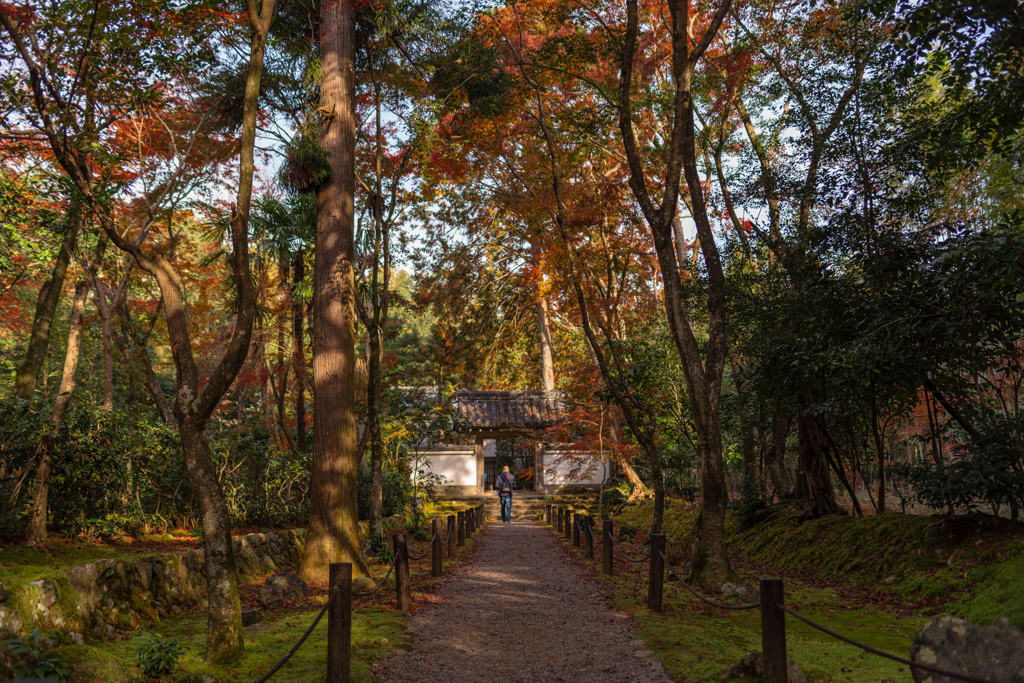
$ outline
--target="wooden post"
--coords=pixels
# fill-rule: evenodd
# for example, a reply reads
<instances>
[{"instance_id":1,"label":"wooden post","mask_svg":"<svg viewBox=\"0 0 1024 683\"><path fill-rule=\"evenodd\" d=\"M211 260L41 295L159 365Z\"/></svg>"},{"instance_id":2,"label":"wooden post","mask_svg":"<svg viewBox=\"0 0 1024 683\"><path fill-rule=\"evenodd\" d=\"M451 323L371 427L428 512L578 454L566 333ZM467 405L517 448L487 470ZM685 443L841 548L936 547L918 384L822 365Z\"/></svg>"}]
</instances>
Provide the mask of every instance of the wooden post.
<instances>
[{"instance_id":1,"label":"wooden post","mask_svg":"<svg viewBox=\"0 0 1024 683\"><path fill-rule=\"evenodd\" d=\"M465 510L466 535L466 539L471 538L475 530L474 517L474 513L473 509Z\"/></svg>"},{"instance_id":2,"label":"wooden post","mask_svg":"<svg viewBox=\"0 0 1024 683\"><path fill-rule=\"evenodd\" d=\"M650 564L649 587L647 605L650 610L656 612L662 612L662 602L664 571L664 561L662 557L665 547L666 540L663 534L651 534L651 551Z\"/></svg>"},{"instance_id":3,"label":"wooden post","mask_svg":"<svg viewBox=\"0 0 1024 683\"><path fill-rule=\"evenodd\" d=\"M788 676L786 651L785 612L776 605L784 604L784 587L782 579L772 578L761 578L760 583L761 607L761 628L763 663L763 683L788 683Z\"/></svg>"},{"instance_id":4,"label":"wooden post","mask_svg":"<svg viewBox=\"0 0 1024 683\"><path fill-rule=\"evenodd\" d=\"M330 563L329 568L329 596L332 601L328 613L327 664L327 683L349 683L351 664L351 639L352 571L352 563Z\"/></svg>"},{"instance_id":5,"label":"wooden post","mask_svg":"<svg viewBox=\"0 0 1024 683\"><path fill-rule=\"evenodd\" d=\"M546 503L545 508L545 523L550 526L552 523L552 505Z\"/></svg>"},{"instance_id":6,"label":"wooden post","mask_svg":"<svg viewBox=\"0 0 1024 683\"><path fill-rule=\"evenodd\" d=\"M572 526L573 528L572 518L573 512L566 510L563 516L564 518L564 536L566 539L570 539L572 535Z\"/></svg>"},{"instance_id":7,"label":"wooden post","mask_svg":"<svg viewBox=\"0 0 1024 683\"><path fill-rule=\"evenodd\" d=\"M573 547L580 547L580 532L579 513L574 511L572 517L572 543Z\"/></svg>"},{"instance_id":8,"label":"wooden post","mask_svg":"<svg viewBox=\"0 0 1024 683\"><path fill-rule=\"evenodd\" d=\"M485 504L480 504L478 511L479 524L480 528L483 528L485 521Z\"/></svg>"},{"instance_id":9,"label":"wooden post","mask_svg":"<svg viewBox=\"0 0 1024 683\"><path fill-rule=\"evenodd\" d=\"M395 568L397 599L397 606L400 611L408 611L412 607L411 588L409 581L409 561L406 534L395 534L393 538L393 547L397 560Z\"/></svg>"},{"instance_id":10,"label":"wooden post","mask_svg":"<svg viewBox=\"0 0 1024 683\"><path fill-rule=\"evenodd\" d=\"M558 533L562 533L563 517L563 509L559 506L555 508L556 524L556 529Z\"/></svg>"},{"instance_id":11,"label":"wooden post","mask_svg":"<svg viewBox=\"0 0 1024 683\"><path fill-rule=\"evenodd\" d=\"M456 517L450 514L447 518L447 528L448 526L447 534L448 554L449 558L454 557L458 533L456 527Z\"/></svg>"},{"instance_id":12,"label":"wooden post","mask_svg":"<svg viewBox=\"0 0 1024 683\"><path fill-rule=\"evenodd\" d=\"M612 545L613 525L613 520L603 520L602 569L603 573L610 576L613 575L613 549Z\"/></svg>"},{"instance_id":13,"label":"wooden post","mask_svg":"<svg viewBox=\"0 0 1024 683\"><path fill-rule=\"evenodd\" d=\"M440 517L434 517L432 524L433 530L432 553L432 562L431 575L435 577L442 577L443 569L442 525Z\"/></svg>"},{"instance_id":14,"label":"wooden post","mask_svg":"<svg viewBox=\"0 0 1024 683\"><path fill-rule=\"evenodd\" d=\"M585 557L592 560L594 556L593 551L593 530L591 518L589 516L584 519L584 530L583 528L584 541Z\"/></svg>"},{"instance_id":15,"label":"wooden post","mask_svg":"<svg viewBox=\"0 0 1024 683\"><path fill-rule=\"evenodd\" d=\"M458 525L457 536L457 541L458 547L463 547L465 544L466 533L465 528L465 516L463 511L458 511L457 514Z\"/></svg>"}]
</instances>

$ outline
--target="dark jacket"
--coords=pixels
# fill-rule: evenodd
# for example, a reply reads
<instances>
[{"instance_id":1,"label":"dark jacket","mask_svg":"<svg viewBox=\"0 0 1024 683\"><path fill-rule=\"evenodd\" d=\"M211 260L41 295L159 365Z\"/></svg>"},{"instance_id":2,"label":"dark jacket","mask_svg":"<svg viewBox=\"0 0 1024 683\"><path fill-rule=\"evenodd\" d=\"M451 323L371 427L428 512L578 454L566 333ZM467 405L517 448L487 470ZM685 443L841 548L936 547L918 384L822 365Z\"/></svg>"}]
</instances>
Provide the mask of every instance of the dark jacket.
<instances>
[{"instance_id":1,"label":"dark jacket","mask_svg":"<svg viewBox=\"0 0 1024 683\"><path fill-rule=\"evenodd\" d=\"M503 493L501 490L504 482L508 482L510 489L516 489L516 478L509 472L501 472L496 479L494 486L494 489L499 492L499 495L503 495L512 496L512 490Z\"/></svg>"}]
</instances>

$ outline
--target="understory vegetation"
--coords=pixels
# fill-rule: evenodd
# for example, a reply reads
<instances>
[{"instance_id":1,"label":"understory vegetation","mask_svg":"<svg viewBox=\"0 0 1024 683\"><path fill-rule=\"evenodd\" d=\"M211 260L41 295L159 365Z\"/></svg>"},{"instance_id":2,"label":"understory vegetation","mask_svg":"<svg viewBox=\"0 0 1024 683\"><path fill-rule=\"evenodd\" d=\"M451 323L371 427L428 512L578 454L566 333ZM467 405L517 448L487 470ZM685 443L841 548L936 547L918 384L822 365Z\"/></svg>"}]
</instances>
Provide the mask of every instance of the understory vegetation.
<instances>
[{"instance_id":1,"label":"understory vegetation","mask_svg":"<svg viewBox=\"0 0 1024 683\"><path fill-rule=\"evenodd\" d=\"M1019 573L1022 569L1024 533L990 528L979 533L976 520L890 514L859 519L835 516L799 523L799 509L789 505L775 507L772 515L755 527L743 531L735 518L729 518L731 559L741 579L755 584L761 576L784 578L787 605L842 635L907 658L914 633L933 615L954 614L983 625L1003 617L1024 628ZM600 549L595 547L595 562L562 539L568 551L612 589L611 604L629 613L638 624L640 637L675 680L714 680L749 651L761 651L759 611L729 612L705 605L668 576L664 589L664 611L660 614L647 610L648 566L629 564L616 555L614 577L601 575ZM787 619L788 656L800 665L810 681L874 683L885 680L907 682L913 680L906 668L831 638L794 619ZM682 501L669 501L666 514L669 559L684 579L697 511ZM614 516L617 539L631 558L643 556L645 535L626 540L620 530L647 527L653 512L653 503L633 506Z\"/></svg>"}]
</instances>

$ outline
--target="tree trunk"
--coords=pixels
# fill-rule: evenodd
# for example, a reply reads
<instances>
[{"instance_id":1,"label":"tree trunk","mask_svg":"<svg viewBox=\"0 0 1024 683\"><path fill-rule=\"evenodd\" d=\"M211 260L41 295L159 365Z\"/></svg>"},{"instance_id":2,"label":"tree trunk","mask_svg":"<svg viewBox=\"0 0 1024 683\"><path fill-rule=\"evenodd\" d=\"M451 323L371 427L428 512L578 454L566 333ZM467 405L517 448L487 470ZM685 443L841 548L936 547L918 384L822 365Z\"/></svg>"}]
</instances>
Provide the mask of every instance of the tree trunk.
<instances>
[{"instance_id":1,"label":"tree trunk","mask_svg":"<svg viewBox=\"0 0 1024 683\"><path fill-rule=\"evenodd\" d=\"M146 341L149 337L140 338L136 332L128 314L127 307L123 301L118 308L121 324L126 346L130 348L133 344L139 353L137 354L145 380L145 385L156 405L164 422L169 425L176 426L176 418L156 375L148 351Z\"/></svg>"},{"instance_id":2,"label":"tree trunk","mask_svg":"<svg viewBox=\"0 0 1024 683\"><path fill-rule=\"evenodd\" d=\"M305 275L304 251L300 249L295 254L292 267L293 285L291 294L293 331L293 361L295 376L295 387L294 391L297 445L298 449L303 453L307 451L305 399L304 401L305 383L304 326L304 314L302 301L298 299L297 292L298 286L303 282Z\"/></svg>"},{"instance_id":3,"label":"tree trunk","mask_svg":"<svg viewBox=\"0 0 1024 683\"><path fill-rule=\"evenodd\" d=\"M371 535L379 536L383 534L382 515L383 497L383 447L380 428L380 414L382 342L379 327L369 333L370 349L370 361L368 367L367 421L366 428L369 432L369 439L371 450L370 467L371 481L369 523Z\"/></svg>"},{"instance_id":4,"label":"tree trunk","mask_svg":"<svg viewBox=\"0 0 1024 683\"><path fill-rule=\"evenodd\" d=\"M48 498L51 468L52 443L59 429L76 386L76 374L80 356L83 312L89 293L92 289L95 275L103 258L107 244L107 235L101 231L92 260L84 270L82 278L77 282L69 320L69 333L61 382L49 422L49 426L39 445L40 463L37 469L32 514L27 531L27 544L42 545L47 542L46 526L48 515Z\"/></svg>"},{"instance_id":5,"label":"tree trunk","mask_svg":"<svg viewBox=\"0 0 1024 683\"><path fill-rule=\"evenodd\" d=\"M80 203L72 200L68 210L70 224L65 232L50 279L41 286L25 360L16 372L14 397L27 400L33 397L39 374L43 367L47 352L53 317L61 297L67 269L76 246L77 238L82 224Z\"/></svg>"},{"instance_id":6,"label":"tree trunk","mask_svg":"<svg viewBox=\"0 0 1024 683\"><path fill-rule=\"evenodd\" d=\"M746 382L743 378L742 371L738 361L736 352L731 349L730 356L731 373L736 388L740 403L741 437L743 460L744 489L748 486L753 486L758 477L757 466L756 439L754 432L753 422L749 408L749 396Z\"/></svg>"},{"instance_id":7,"label":"tree trunk","mask_svg":"<svg viewBox=\"0 0 1024 683\"><path fill-rule=\"evenodd\" d=\"M785 465L785 449L787 437L790 431L791 417L777 410L773 416L771 431L771 438L765 456L765 467L776 495L781 499L788 496L794 484L790 481L789 473Z\"/></svg>"},{"instance_id":8,"label":"tree trunk","mask_svg":"<svg viewBox=\"0 0 1024 683\"><path fill-rule=\"evenodd\" d=\"M354 8L349 3L325 3L321 4L320 49L322 64L321 111L331 112L323 123L320 142L332 165L332 177L317 190L317 219L314 283L313 347L314 429L310 519L305 546L298 573L306 581L326 582L330 562L352 562L358 575L367 572L358 540L357 468L357 431L354 410L355 368L354 321L355 317L354 256L355 49Z\"/></svg>"},{"instance_id":9,"label":"tree trunk","mask_svg":"<svg viewBox=\"0 0 1024 683\"><path fill-rule=\"evenodd\" d=\"M539 296L536 304L540 339L540 349L542 372L542 386L545 391L555 391L555 379L549 317L549 305L546 298Z\"/></svg>"},{"instance_id":10,"label":"tree trunk","mask_svg":"<svg viewBox=\"0 0 1024 683\"><path fill-rule=\"evenodd\" d=\"M241 607L236 566L231 535L231 522L223 492L218 477L218 471L212 457L205 432L193 412L182 405L183 392L179 391L174 407L189 480L198 503L202 521L208 608L208 634L206 660L213 662L226 662L235 660L241 655L244 645L244 634L241 621Z\"/></svg>"},{"instance_id":11,"label":"tree trunk","mask_svg":"<svg viewBox=\"0 0 1024 683\"><path fill-rule=\"evenodd\" d=\"M94 279L95 297L94 299L102 321L102 342L104 365L104 385L102 409L108 411L113 409L113 347L112 340L113 336L111 307L107 297L107 290L103 282L98 279Z\"/></svg>"},{"instance_id":12,"label":"tree trunk","mask_svg":"<svg viewBox=\"0 0 1024 683\"><path fill-rule=\"evenodd\" d=\"M871 409L872 430L876 448L878 467L877 498L877 512L881 514L886 512L886 481L885 458L884 439L879 429L877 406L873 383L872 384Z\"/></svg>"},{"instance_id":13,"label":"tree trunk","mask_svg":"<svg viewBox=\"0 0 1024 683\"><path fill-rule=\"evenodd\" d=\"M824 450L828 447L815 421L809 416L801 415L798 419L799 439L805 486L806 497L810 504L808 510L804 512L800 519L811 519L830 514L844 514L836 501Z\"/></svg>"}]
</instances>

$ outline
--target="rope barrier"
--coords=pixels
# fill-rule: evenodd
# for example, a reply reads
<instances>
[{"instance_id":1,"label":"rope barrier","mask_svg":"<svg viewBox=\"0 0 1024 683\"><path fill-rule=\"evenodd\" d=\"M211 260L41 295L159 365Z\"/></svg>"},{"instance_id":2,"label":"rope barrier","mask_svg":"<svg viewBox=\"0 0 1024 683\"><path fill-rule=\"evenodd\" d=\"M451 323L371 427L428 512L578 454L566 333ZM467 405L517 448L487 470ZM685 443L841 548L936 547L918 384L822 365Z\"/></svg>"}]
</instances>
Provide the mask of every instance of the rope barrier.
<instances>
[{"instance_id":1,"label":"rope barrier","mask_svg":"<svg viewBox=\"0 0 1024 683\"><path fill-rule=\"evenodd\" d=\"M353 598L360 598L369 597L378 592L390 576L395 567L398 560L398 554L395 554L392 562L387 572L375 588L367 592L361 593L353 593Z\"/></svg>"},{"instance_id":2,"label":"rope barrier","mask_svg":"<svg viewBox=\"0 0 1024 683\"><path fill-rule=\"evenodd\" d=\"M691 593L696 597L706 603L715 607L727 610L746 610L755 609L760 607L760 603L756 603L740 605L729 605L713 601L697 593L688 583L681 579L663 553L660 551L658 552L672 576Z\"/></svg>"},{"instance_id":3,"label":"rope barrier","mask_svg":"<svg viewBox=\"0 0 1024 683\"><path fill-rule=\"evenodd\" d=\"M424 558L432 551L433 543L437 536L436 532L435 532L428 543L427 547L423 554L418 556L410 556L409 559L411 561L417 561Z\"/></svg>"},{"instance_id":4,"label":"rope barrier","mask_svg":"<svg viewBox=\"0 0 1024 683\"><path fill-rule=\"evenodd\" d=\"M970 683L995 683L988 680L942 670L925 664L915 663L911 661L858 642L839 634L811 620L779 603L774 604L780 609L810 626L837 639L871 653L911 667Z\"/></svg>"},{"instance_id":5,"label":"rope barrier","mask_svg":"<svg viewBox=\"0 0 1024 683\"><path fill-rule=\"evenodd\" d=\"M595 545L601 545L604 541L604 534L602 534L602 540L598 541L594 533L592 526L588 525L587 530L592 540Z\"/></svg>"},{"instance_id":6,"label":"rope barrier","mask_svg":"<svg viewBox=\"0 0 1024 683\"><path fill-rule=\"evenodd\" d=\"M621 549L619 545L613 538L608 538L614 548L618 551L621 556L628 561L635 564L641 564L650 560L651 555L647 555L642 558L638 560L631 558L624 553Z\"/></svg>"},{"instance_id":7,"label":"rope barrier","mask_svg":"<svg viewBox=\"0 0 1024 683\"><path fill-rule=\"evenodd\" d=\"M313 631L334 600L334 596L332 595L310 626L286 655L266 674L255 683L264 683L270 679L274 674L282 668L302 645Z\"/></svg>"}]
</instances>

